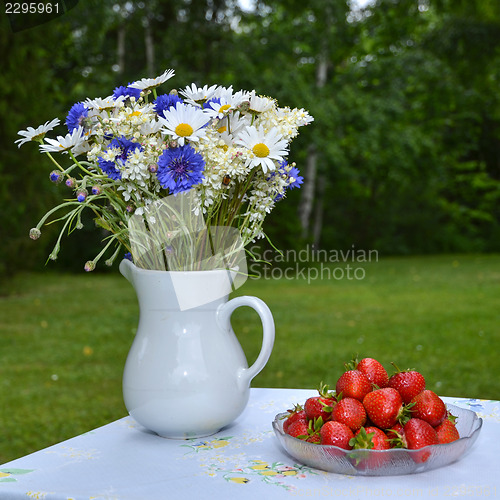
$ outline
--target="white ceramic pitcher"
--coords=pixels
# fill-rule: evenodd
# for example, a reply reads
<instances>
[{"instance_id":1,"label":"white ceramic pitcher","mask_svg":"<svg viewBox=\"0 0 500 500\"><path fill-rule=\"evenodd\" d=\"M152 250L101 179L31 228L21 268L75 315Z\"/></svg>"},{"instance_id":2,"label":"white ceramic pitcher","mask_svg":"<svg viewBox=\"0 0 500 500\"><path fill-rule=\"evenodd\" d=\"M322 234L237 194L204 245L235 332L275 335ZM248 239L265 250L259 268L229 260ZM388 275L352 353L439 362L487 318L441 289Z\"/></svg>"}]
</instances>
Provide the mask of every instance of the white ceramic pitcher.
<instances>
[{"instance_id":1,"label":"white ceramic pitcher","mask_svg":"<svg viewBox=\"0 0 500 500\"><path fill-rule=\"evenodd\" d=\"M271 354L274 342L274 323L272 315L266 304L256 297L243 296L227 301L231 274L224 270L173 272L140 269L127 259L120 262L120 272L134 286L139 302L140 316L137 332L126 361L123 378L123 392L125 405L131 416L139 423L163 437L174 438L186 438L206 436L217 432L241 414L248 401L251 380L263 369ZM263 341L260 353L252 366L248 367L245 355L231 327L230 318L233 311L240 306L249 306L257 311L263 326Z\"/></svg>"}]
</instances>

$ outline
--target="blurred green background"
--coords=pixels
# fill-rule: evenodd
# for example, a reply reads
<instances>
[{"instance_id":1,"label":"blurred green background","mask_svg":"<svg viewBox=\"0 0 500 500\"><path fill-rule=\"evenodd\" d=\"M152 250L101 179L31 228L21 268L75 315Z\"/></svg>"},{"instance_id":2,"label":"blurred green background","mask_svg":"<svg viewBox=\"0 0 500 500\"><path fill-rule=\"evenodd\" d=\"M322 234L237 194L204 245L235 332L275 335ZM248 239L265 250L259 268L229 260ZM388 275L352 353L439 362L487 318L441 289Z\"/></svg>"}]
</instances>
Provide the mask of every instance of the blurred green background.
<instances>
[{"instance_id":1,"label":"blurred green background","mask_svg":"<svg viewBox=\"0 0 500 500\"><path fill-rule=\"evenodd\" d=\"M57 228L46 230L35 244L26 235L48 208L57 204L68 192L64 185L55 186L47 180L52 166L32 142L19 149L13 144L19 130L59 117L62 122L75 101L110 95L114 88L146 76L153 77L173 67L177 75L164 88L219 83L275 97L281 106L305 107L316 119L292 144L290 159L295 160L305 179L304 186L279 205L266 224L268 234L279 248L300 248L308 242L323 248L371 248L385 255L455 252L487 252L500 251L500 3L496 0L377 0L360 7L357 1L330 0L261 2L228 0L155 0L149 1L73 0L74 9L41 25L29 27L27 14L2 18L0 35L1 67L0 199L2 206L0 273L40 268L53 245ZM49 267L81 270L85 261L93 257L102 237L88 220L86 228L64 241L59 261Z\"/></svg>"},{"instance_id":2,"label":"blurred green background","mask_svg":"<svg viewBox=\"0 0 500 500\"><path fill-rule=\"evenodd\" d=\"M67 187L49 182L50 164L33 143L16 148L17 131L56 118L63 120L75 101L110 95L115 87L174 68L177 75L165 86L182 88L191 83L230 85L277 98L281 106L304 107L316 118L293 143L290 155L304 177L304 185L278 204L264 226L272 242L280 249L376 250L378 259L358 265L366 271L364 280L324 280L285 279L277 272L270 279L250 280L237 293L256 295L268 302L277 323L277 342L269 364L252 385L272 387L316 387L321 380L332 384L353 353L378 357L389 370L391 361L423 370L430 387L442 394L500 399L500 382L497 357L500 347L500 2L496 0L375 0L371 2L316 0L237 1L233 0L156 0L146 1L68 0L69 11L43 18L1 15L0 34L0 142L0 384L0 464L125 415L120 389L121 371L136 328L138 311L134 292L113 267L85 275L82 265L98 253L102 236L89 217L83 228L64 240L58 260L46 262L59 230L48 226L38 241L29 240L28 233L46 211L68 196ZM257 355L261 330L251 311L235 313L234 325L250 361ZM319 264L300 262L301 269Z\"/></svg>"}]
</instances>

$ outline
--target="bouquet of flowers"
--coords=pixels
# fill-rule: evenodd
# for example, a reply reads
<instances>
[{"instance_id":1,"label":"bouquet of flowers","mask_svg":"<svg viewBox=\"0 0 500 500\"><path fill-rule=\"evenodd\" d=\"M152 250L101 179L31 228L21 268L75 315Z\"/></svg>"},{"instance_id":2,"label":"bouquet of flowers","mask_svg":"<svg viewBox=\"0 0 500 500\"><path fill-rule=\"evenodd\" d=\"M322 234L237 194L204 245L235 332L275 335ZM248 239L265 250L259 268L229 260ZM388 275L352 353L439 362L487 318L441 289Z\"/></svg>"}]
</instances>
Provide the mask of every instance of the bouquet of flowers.
<instances>
[{"instance_id":1,"label":"bouquet of flowers","mask_svg":"<svg viewBox=\"0 0 500 500\"><path fill-rule=\"evenodd\" d=\"M257 95L254 91L233 91L232 87L190 85L182 90L159 94L157 88L175 75L173 70L166 70L162 75L152 79L145 78L123 87L117 87L110 97L90 99L74 104L66 117L67 134L54 139L46 138L46 134L60 124L59 119L19 132L18 146L30 141L39 142L40 152L46 154L55 166L49 177L52 182L65 184L73 195L50 210L30 232L31 239L39 239L43 224L59 221L64 224L49 259L57 259L63 234L82 228L82 212L86 209L92 211L96 225L105 230L104 246L96 257L84 265L89 272L106 253L112 254L105 263L111 265L123 247L135 257L138 239L133 229L141 227L143 234L154 228L159 212L175 220L179 204L162 204L162 200L176 199L189 194L188 212L197 222L201 217L206 227L231 227L238 231L243 246L263 236L263 221L278 201L284 198L288 189L299 187L303 181L295 164L287 161L290 141L298 134L298 128L314 121L306 110L280 107L274 99ZM168 239L173 233L167 223L167 229L161 233ZM161 268L166 264L150 263L142 267ZM52 153L60 153L66 161L64 166ZM168 211L158 212L159 205L168 207ZM168 242L163 242L163 251L168 251Z\"/></svg>"}]
</instances>

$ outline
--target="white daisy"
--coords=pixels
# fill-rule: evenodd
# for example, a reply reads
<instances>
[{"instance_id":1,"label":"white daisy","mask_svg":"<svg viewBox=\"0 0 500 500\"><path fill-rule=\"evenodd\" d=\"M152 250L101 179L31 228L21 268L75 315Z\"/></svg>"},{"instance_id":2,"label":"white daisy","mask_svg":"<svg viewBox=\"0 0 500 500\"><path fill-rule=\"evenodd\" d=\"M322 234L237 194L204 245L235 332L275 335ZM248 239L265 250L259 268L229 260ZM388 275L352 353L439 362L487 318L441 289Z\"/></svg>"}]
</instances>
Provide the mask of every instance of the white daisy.
<instances>
[{"instance_id":1,"label":"white daisy","mask_svg":"<svg viewBox=\"0 0 500 500\"><path fill-rule=\"evenodd\" d=\"M57 136L57 140L45 138L46 144L42 144L39 146L40 152L50 153L51 152L67 152L70 150L75 149L75 151L80 151L83 149L83 145L86 140L83 127L79 126L65 136Z\"/></svg>"},{"instance_id":2,"label":"white daisy","mask_svg":"<svg viewBox=\"0 0 500 500\"><path fill-rule=\"evenodd\" d=\"M211 119L218 119L220 120L231 111L232 107L231 103L225 98L221 98L216 101L209 101L204 109L204 113Z\"/></svg>"},{"instance_id":3,"label":"white daisy","mask_svg":"<svg viewBox=\"0 0 500 500\"><path fill-rule=\"evenodd\" d=\"M175 70L170 69L165 71L163 74L155 78L144 78L127 86L138 89L143 91L152 89L162 84L169 79L175 75Z\"/></svg>"},{"instance_id":4,"label":"white daisy","mask_svg":"<svg viewBox=\"0 0 500 500\"><path fill-rule=\"evenodd\" d=\"M91 146L87 141L83 141L82 143L76 144L72 150L73 154L76 156L89 152L91 148Z\"/></svg>"},{"instance_id":5,"label":"white daisy","mask_svg":"<svg viewBox=\"0 0 500 500\"><path fill-rule=\"evenodd\" d=\"M214 92L212 96L213 97L217 97L221 98L222 97L228 97L232 96L234 92L232 86L232 85L228 87L218 86Z\"/></svg>"},{"instance_id":6,"label":"white daisy","mask_svg":"<svg viewBox=\"0 0 500 500\"><path fill-rule=\"evenodd\" d=\"M228 131L234 136L236 136L242 131L251 125L251 117L248 115L244 115L236 111L229 116L228 117Z\"/></svg>"},{"instance_id":7,"label":"white daisy","mask_svg":"<svg viewBox=\"0 0 500 500\"><path fill-rule=\"evenodd\" d=\"M84 103L89 110L100 112L101 111L113 109L122 105L122 102L127 98L124 96L120 96L116 98L109 96L104 98L96 98L92 100L88 98Z\"/></svg>"},{"instance_id":8,"label":"white daisy","mask_svg":"<svg viewBox=\"0 0 500 500\"><path fill-rule=\"evenodd\" d=\"M209 87L206 85L203 87L198 87L194 83L179 92L183 95L187 102L198 105L203 103L214 96L218 88L217 84Z\"/></svg>"},{"instance_id":9,"label":"white daisy","mask_svg":"<svg viewBox=\"0 0 500 500\"><path fill-rule=\"evenodd\" d=\"M211 100L207 102L204 112L213 119L221 119L225 116L230 112L236 109L243 101L243 93L238 93L236 94L227 94L224 96L218 97L217 100Z\"/></svg>"},{"instance_id":10,"label":"white daisy","mask_svg":"<svg viewBox=\"0 0 500 500\"><path fill-rule=\"evenodd\" d=\"M18 143L18 149L25 143L31 141L37 141L42 140L46 133L52 130L52 129L60 124L60 120L56 118L51 121L47 121L45 124L41 125L35 129L32 127L28 127L28 129L19 131L18 134L22 136L23 138L16 140L15 143Z\"/></svg>"},{"instance_id":11,"label":"white daisy","mask_svg":"<svg viewBox=\"0 0 500 500\"><path fill-rule=\"evenodd\" d=\"M199 138L205 136L206 132L204 128L207 123L207 117L201 109L182 103L176 103L175 109L172 107L164 112L164 117L158 117L163 126L162 131L177 140L180 146L183 146L186 140L198 142Z\"/></svg>"},{"instance_id":12,"label":"white daisy","mask_svg":"<svg viewBox=\"0 0 500 500\"><path fill-rule=\"evenodd\" d=\"M158 121L154 120L150 120L141 125L140 132L141 136L147 136L155 134L161 130L162 124Z\"/></svg>"},{"instance_id":13,"label":"white daisy","mask_svg":"<svg viewBox=\"0 0 500 500\"><path fill-rule=\"evenodd\" d=\"M255 112L260 113L269 110L275 106L275 101L267 97L255 96L255 89L250 95L249 100L250 104L249 109L250 112Z\"/></svg>"},{"instance_id":14,"label":"white daisy","mask_svg":"<svg viewBox=\"0 0 500 500\"><path fill-rule=\"evenodd\" d=\"M257 130L253 125L240 132L237 142L249 149L252 153L245 163L252 168L260 164L264 172L275 170L276 166L275 162L282 162L287 153L287 141L283 139L276 129L272 128L269 132L265 133L262 127Z\"/></svg>"}]
</instances>

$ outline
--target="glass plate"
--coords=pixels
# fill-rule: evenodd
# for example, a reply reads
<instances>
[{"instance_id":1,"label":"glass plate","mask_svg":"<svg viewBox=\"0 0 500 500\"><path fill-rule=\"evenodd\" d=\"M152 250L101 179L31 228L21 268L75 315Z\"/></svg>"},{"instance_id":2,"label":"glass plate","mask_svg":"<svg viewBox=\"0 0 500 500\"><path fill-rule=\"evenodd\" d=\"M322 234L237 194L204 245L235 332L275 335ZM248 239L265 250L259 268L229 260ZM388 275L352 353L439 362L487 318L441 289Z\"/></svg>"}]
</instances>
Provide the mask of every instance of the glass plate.
<instances>
[{"instance_id":1,"label":"glass plate","mask_svg":"<svg viewBox=\"0 0 500 500\"><path fill-rule=\"evenodd\" d=\"M451 443L428 446L417 450L398 449L382 450L345 450L332 445L318 445L301 440L284 433L283 428L284 417L287 413L279 413L273 422L273 428L280 444L286 452L299 462L312 467L330 472L352 475L371 475L375 476L398 475L418 473L438 468L447 465L460 459L468 452L478 437L482 424L482 419L477 416L475 412L452 405L447 403L447 407L457 418L456 423L461 438Z\"/></svg>"}]
</instances>

